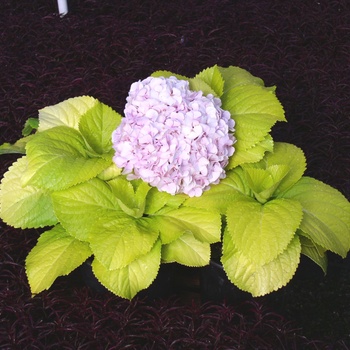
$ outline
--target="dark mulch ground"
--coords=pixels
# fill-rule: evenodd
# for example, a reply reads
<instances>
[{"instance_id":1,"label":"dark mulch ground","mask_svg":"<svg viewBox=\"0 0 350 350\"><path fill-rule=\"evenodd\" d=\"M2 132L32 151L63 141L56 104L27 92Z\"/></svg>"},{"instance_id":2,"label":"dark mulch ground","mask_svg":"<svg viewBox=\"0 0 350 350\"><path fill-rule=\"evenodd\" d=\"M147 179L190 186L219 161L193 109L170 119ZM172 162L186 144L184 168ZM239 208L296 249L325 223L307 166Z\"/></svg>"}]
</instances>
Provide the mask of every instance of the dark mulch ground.
<instances>
[{"instance_id":1,"label":"dark mulch ground","mask_svg":"<svg viewBox=\"0 0 350 350\"><path fill-rule=\"evenodd\" d=\"M169 1L69 0L70 13L62 19L56 13L56 0L0 0L0 142L18 140L24 121L29 117L36 117L38 109L73 96L90 94L122 113L127 90L132 82L146 77L155 70L166 69L190 76L210 65L238 65L261 77L269 85L278 85L277 93L284 106L289 123L276 126L273 132L275 139L295 143L305 151L308 161L308 174L337 188L350 200L350 2L346 0L193 0ZM324 278L304 260L295 279L286 288L263 298L253 299L241 294L225 303L211 301L198 304L172 297L153 301L136 298L131 304L107 293L98 293L82 285L76 275L58 280L51 290L31 299L23 268L25 257L38 237L37 231L20 232L0 223L0 349L264 349L346 349L350 341L350 263L331 256L330 273ZM2 174L15 158L11 156L2 156L0 165ZM241 302L241 297L249 302Z\"/></svg>"}]
</instances>

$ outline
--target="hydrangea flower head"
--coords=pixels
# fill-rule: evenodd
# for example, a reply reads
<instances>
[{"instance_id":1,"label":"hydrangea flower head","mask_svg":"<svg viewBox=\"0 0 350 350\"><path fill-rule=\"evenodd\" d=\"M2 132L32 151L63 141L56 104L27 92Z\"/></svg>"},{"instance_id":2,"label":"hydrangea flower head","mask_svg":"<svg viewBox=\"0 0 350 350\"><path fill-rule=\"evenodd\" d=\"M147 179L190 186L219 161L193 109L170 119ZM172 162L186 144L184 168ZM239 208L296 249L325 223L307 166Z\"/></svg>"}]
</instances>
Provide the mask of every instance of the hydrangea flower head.
<instances>
[{"instance_id":1,"label":"hydrangea flower head","mask_svg":"<svg viewBox=\"0 0 350 350\"><path fill-rule=\"evenodd\" d=\"M115 154L113 159L117 166L123 169L123 174L127 174L129 180L140 178L147 183L171 194L184 193L190 196L200 196L202 192L210 188L210 184L215 184L225 177L225 167L228 163L228 159L234 152L234 122L229 112L220 108L221 100L210 95L204 96L201 91L190 91L188 81L178 79L174 77L167 78L159 77L149 77L145 80L136 82L131 85L124 112L125 116L117 129L113 132L112 139Z\"/></svg>"}]
</instances>

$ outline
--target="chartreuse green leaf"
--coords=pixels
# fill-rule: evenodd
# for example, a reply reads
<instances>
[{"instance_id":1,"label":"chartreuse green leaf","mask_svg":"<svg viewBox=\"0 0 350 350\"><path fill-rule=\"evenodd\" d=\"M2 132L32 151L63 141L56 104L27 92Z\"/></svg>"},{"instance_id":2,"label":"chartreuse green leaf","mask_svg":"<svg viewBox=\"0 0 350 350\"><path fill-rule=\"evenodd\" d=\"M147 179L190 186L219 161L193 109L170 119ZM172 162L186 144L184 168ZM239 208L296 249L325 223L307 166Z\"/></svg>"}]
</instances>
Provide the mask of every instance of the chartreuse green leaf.
<instances>
[{"instance_id":1,"label":"chartreuse green leaf","mask_svg":"<svg viewBox=\"0 0 350 350\"><path fill-rule=\"evenodd\" d=\"M272 165L264 169L252 167L245 165L241 167L243 167L247 181L254 194L255 198L261 203L265 203L273 194L280 183L287 174L290 169L287 165Z\"/></svg>"},{"instance_id":2,"label":"chartreuse green leaf","mask_svg":"<svg viewBox=\"0 0 350 350\"><path fill-rule=\"evenodd\" d=\"M223 242L223 254L221 260L225 271L230 281L239 288L250 293L255 297L262 296L278 289L286 285L294 275L300 260L301 247L298 235L295 235L285 250L281 253L273 260L263 265L257 264L248 258L235 246L234 241L227 232L225 232Z\"/></svg>"},{"instance_id":3,"label":"chartreuse green leaf","mask_svg":"<svg viewBox=\"0 0 350 350\"><path fill-rule=\"evenodd\" d=\"M315 179L308 177L302 177L300 180L285 192L283 194L283 198L289 198L301 202L303 213L303 219L301 223L300 228L313 242L345 258L350 248L350 203L339 191L334 188Z\"/></svg>"},{"instance_id":4,"label":"chartreuse green leaf","mask_svg":"<svg viewBox=\"0 0 350 350\"><path fill-rule=\"evenodd\" d=\"M171 194L168 193L163 191L158 191L157 187L152 187L148 193L147 200L145 206L145 213L148 214L154 214L165 206Z\"/></svg>"},{"instance_id":5,"label":"chartreuse green leaf","mask_svg":"<svg viewBox=\"0 0 350 350\"><path fill-rule=\"evenodd\" d=\"M177 209L183 203L188 196L184 194L180 194L172 195L166 192L159 191L156 187L152 187L147 194L147 198L145 206L145 214L154 214L161 210L162 208L166 207L165 210L167 210L170 208Z\"/></svg>"},{"instance_id":6,"label":"chartreuse green leaf","mask_svg":"<svg viewBox=\"0 0 350 350\"><path fill-rule=\"evenodd\" d=\"M302 207L298 201L285 199L275 199L263 204L248 198L244 201L237 201L234 205L229 207L226 215L227 229L234 242L237 249L248 259L256 265L264 265L274 260L280 254L284 251L292 239L302 219Z\"/></svg>"},{"instance_id":7,"label":"chartreuse green leaf","mask_svg":"<svg viewBox=\"0 0 350 350\"><path fill-rule=\"evenodd\" d=\"M251 191L248 185L241 167L238 167L227 172L225 179L221 180L219 184L211 186L211 188L203 193L200 197L191 197L185 200L184 206L187 206L206 209L212 212L218 212L221 214L225 214L229 206L234 205L237 201L242 200L251 195Z\"/></svg>"},{"instance_id":8,"label":"chartreuse green leaf","mask_svg":"<svg viewBox=\"0 0 350 350\"><path fill-rule=\"evenodd\" d=\"M108 106L98 101L92 108L91 108L80 118L79 125L79 130L92 149L99 154L108 153L112 147L112 143L111 136L113 132L121 122L121 115L116 112Z\"/></svg>"},{"instance_id":9,"label":"chartreuse green leaf","mask_svg":"<svg viewBox=\"0 0 350 350\"><path fill-rule=\"evenodd\" d=\"M99 102L95 98L88 96L81 96L68 99L55 105L49 106L39 110L39 124L38 131L40 132L52 128L56 126L66 126L71 127L78 130L78 127L81 116L85 114L89 110L95 106Z\"/></svg>"},{"instance_id":10,"label":"chartreuse green leaf","mask_svg":"<svg viewBox=\"0 0 350 350\"><path fill-rule=\"evenodd\" d=\"M79 184L68 189L52 193L52 198L54 210L58 218L61 223L69 233L78 239L86 241L91 233L94 233L97 229L99 233L101 225L117 218L123 218L127 216L120 208L116 197L108 184L99 179L95 178L87 182Z\"/></svg>"},{"instance_id":11,"label":"chartreuse green leaf","mask_svg":"<svg viewBox=\"0 0 350 350\"><path fill-rule=\"evenodd\" d=\"M185 228L182 222L174 218L163 215L153 215L145 219L149 224L149 225L159 232L160 237L162 244L168 244L172 242L181 236L185 232Z\"/></svg>"},{"instance_id":12,"label":"chartreuse green leaf","mask_svg":"<svg viewBox=\"0 0 350 350\"><path fill-rule=\"evenodd\" d=\"M111 180L115 178L121 174L122 170L120 167L119 169L113 161L112 164L97 175L98 178L102 180L107 181Z\"/></svg>"},{"instance_id":13,"label":"chartreuse green leaf","mask_svg":"<svg viewBox=\"0 0 350 350\"><path fill-rule=\"evenodd\" d=\"M53 202L55 211L61 223L71 235L81 240L90 242L94 255L109 269L117 269L125 266L134 260L139 256L147 253L153 245L159 234L157 229L152 229L144 219L136 219L122 211L118 203L118 199L110 186L103 181L96 178L65 190L56 192L52 194Z\"/></svg>"},{"instance_id":14,"label":"chartreuse green leaf","mask_svg":"<svg viewBox=\"0 0 350 350\"><path fill-rule=\"evenodd\" d=\"M286 174L280 182L274 193L277 196L282 193L297 182L301 178L304 173L306 169L306 160L304 154L302 150L296 146L288 143L276 142L274 146L273 152L267 153L265 157L258 163L253 165L260 168L266 169L274 165L281 165L288 166L289 170L288 174Z\"/></svg>"},{"instance_id":15,"label":"chartreuse green leaf","mask_svg":"<svg viewBox=\"0 0 350 350\"><path fill-rule=\"evenodd\" d=\"M146 198L147 194L151 187L147 183L140 180L128 181L124 176L120 176L108 182L113 192L116 196L119 205L122 210L127 214L136 218L142 217L145 208Z\"/></svg>"},{"instance_id":16,"label":"chartreuse green leaf","mask_svg":"<svg viewBox=\"0 0 350 350\"><path fill-rule=\"evenodd\" d=\"M264 86L264 83L262 79L254 76L246 70L236 66L223 67L217 66L224 80L224 93L235 87L243 85L251 85Z\"/></svg>"},{"instance_id":17,"label":"chartreuse green leaf","mask_svg":"<svg viewBox=\"0 0 350 350\"><path fill-rule=\"evenodd\" d=\"M235 121L235 136L237 140L235 144L235 153L232 158L236 156L242 151L246 151L254 147L266 139L273 125L278 121L285 121L284 112L283 108L273 91L268 90L262 86L256 85L240 85L230 89L230 90L223 94L221 98L222 102L222 108L229 111L232 117ZM254 156L254 160L248 162L257 161Z\"/></svg>"},{"instance_id":18,"label":"chartreuse green leaf","mask_svg":"<svg viewBox=\"0 0 350 350\"><path fill-rule=\"evenodd\" d=\"M32 294L37 294L44 290L48 289L59 276L67 275L84 262L92 253L89 245L74 238L65 231L60 224L51 229L41 234L35 247L31 250L26 259L26 272L31 290Z\"/></svg>"},{"instance_id":19,"label":"chartreuse green leaf","mask_svg":"<svg viewBox=\"0 0 350 350\"><path fill-rule=\"evenodd\" d=\"M95 258L92 264L93 272L102 285L115 294L126 299L131 299L140 291L149 287L156 277L160 267L161 251L161 244L159 239L154 245L150 252L140 257L122 269L109 270Z\"/></svg>"},{"instance_id":20,"label":"chartreuse green leaf","mask_svg":"<svg viewBox=\"0 0 350 350\"><path fill-rule=\"evenodd\" d=\"M191 91L199 91L203 92L203 95L207 95L210 94L217 97L215 90L207 83L201 79L197 77L196 77L189 79L190 84L189 86Z\"/></svg>"},{"instance_id":21,"label":"chartreuse green leaf","mask_svg":"<svg viewBox=\"0 0 350 350\"><path fill-rule=\"evenodd\" d=\"M168 78L172 76L175 77L180 80L189 80L189 78L185 76L177 74L174 73L166 70L159 70L154 72L150 75L153 77L161 77Z\"/></svg>"},{"instance_id":22,"label":"chartreuse green leaf","mask_svg":"<svg viewBox=\"0 0 350 350\"><path fill-rule=\"evenodd\" d=\"M224 82L223 78L217 65L214 66L206 69L197 74L194 78L190 80L190 85L193 90L198 90L203 91L205 95L208 93L204 92L201 88L192 88L196 86L200 87L200 81L204 82L207 86L209 86L212 91L214 91L214 96L219 97L223 94Z\"/></svg>"},{"instance_id":23,"label":"chartreuse green leaf","mask_svg":"<svg viewBox=\"0 0 350 350\"><path fill-rule=\"evenodd\" d=\"M111 160L95 157L91 158L88 154L85 148L85 142L80 133L72 128L64 126L58 126L36 134L27 144L26 151L27 149L28 167L23 176L22 181L22 185L31 185L50 190L61 190L93 178L110 165Z\"/></svg>"},{"instance_id":24,"label":"chartreuse green leaf","mask_svg":"<svg viewBox=\"0 0 350 350\"><path fill-rule=\"evenodd\" d=\"M135 196L134 189L130 181L126 180L125 176L120 176L108 182L113 192L116 196L116 200L117 200L120 207L126 214L137 217L140 211L137 204L135 200ZM142 217L142 211L141 214Z\"/></svg>"},{"instance_id":25,"label":"chartreuse green leaf","mask_svg":"<svg viewBox=\"0 0 350 350\"><path fill-rule=\"evenodd\" d=\"M274 142L270 134L268 134L265 139L258 143L253 147L246 150L240 150L233 155L235 156L230 157L229 162L227 168L232 169L236 167L241 164L248 163L254 163L260 161L264 156L265 152L273 152Z\"/></svg>"},{"instance_id":26,"label":"chartreuse green leaf","mask_svg":"<svg viewBox=\"0 0 350 350\"><path fill-rule=\"evenodd\" d=\"M0 155L5 154L25 154L26 152L25 148L28 141L31 140L34 135L31 135L21 138L13 144L7 143L0 145Z\"/></svg>"},{"instance_id":27,"label":"chartreuse green leaf","mask_svg":"<svg viewBox=\"0 0 350 350\"><path fill-rule=\"evenodd\" d=\"M131 182L134 188L135 195L135 202L142 212L143 213L145 208L146 202L146 198L148 193L151 188L147 183L141 180L133 180Z\"/></svg>"},{"instance_id":28,"label":"chartreuse green leaf","mask_svg":"<svg viewBox=\"0 0 350 350\"><path fill-rule=\"evenodd\" d=\"M301 253L308 257L309 258L314 262L323 270L323 271L325 275L327 271L328 261L326 253L326 249L316 244L311 240L307 237L305 235L301 230L298 230L300 242L301 242Z\"/></svg>"},{"instance_id":29,"label":"chartreuse green leaf","mask_svg":"<svg viewBox=\"0 0 350 350\"><path fill-rule=\"evenodd\" d=\"M46 191L33 186L22 186L21 181L22 176L26 169L28 161L26 155L13 163L2 179L0 187L0 216L3 221L12 226L18 228L35 228L54 225L58 222L54 212L50 195L50 193Z\"/></svg>"},{"instance_id":30,"label":"chartreuse green leaf","mask_svg":"<svg viewBox=\"0 0 350 350\"><path fill-rule=\"evenodd\" d=\"M265 116L257 114L245 114L241 115L232 116L236 123L235 126L235 136L237 140L234 146L235 148L235 152L232 157L233 158L239 156L240 152L244 152L244 159L242 161L246 160L247 163L257 162L258 155L263 157L265 150L263 146L268 146L266 142L262 143L266 138L271 130L271 127L275 124L275 120L273 117L266 115ZM236 160L229 163L230 170L235 165L241 165L236 158ZM259 151L252 150L257 146L259 146Z\"/></svg>"},{"instance_id":31,"label":"chartreuse green leaf","mask_svg":"<svg viewBox=\"0 0 350 350\"><path fill-rule=\"evenodd\" d=\"M13 144L7 143L0 145L0 155L5 154L26 154L26 152L25 148L28 141L32 139L33 135L30 135L32 131L38 128L38 119L36 118L29 118L26 122L22 132L23 137L18 140Z\"/></svg>"},{"instance_id":32,"label":"chartreuse green leaf","mask_svg":"<svg viewBox=\"0 0 350 350\"><path fill-rule=\"evenodd\" d=\"M22 131L22 135L25 137L30 135L34 130L38 129L39 123L39 119L37 118L28 118L26 122L25 123L24 127Z\"/></svg>"},{"instance_id":33,"label":"chartreuse green leaf","mask_svg":"<svg viewBox=\"0 0 350 350\"><path fill-rule=\"evenodd\" d=\"M240 119L244 119L244 115L254 120L255 118L258 122L260 118L267 118L267 121L270 125L274 119L274 121L286 121L283 108L273 91L267 90L264 87L256 85L240 85L242 86L237 86L231 89L222 96L223 107L231 112L233 118L243 115ZM254 131L258 133L262 126L258 125ZM263 124L260 120L259 124Z\"/></svg>"},{"instance_id":34,"label":"chartreuse green leaf","mask_svg":"<svg viewBox=\"0 0 350 350\"><path fill-rule=\"evenodd\" d=\"M159 229L161 239L163 244L167 244L173 241L179 237L185 232L191 232L197 240L202 242L213 243L220 241L221 237L221 218L219 213L211 211L204 210L200 208L186 207L181 207L177 209L170 209L166 211L162 211L148 217L148 219L151 223L152 227Z\"/></svg>"},{"instance_id":35,"label":"chartreuse green leaf","mask_svg":"<svg viewBox=\"0 0 350 350\"><path fill-rule=\"evenodd\" d=\"M209 264L210 256L210 244L208 243L202 242L196 239L193 234L189 232L185 232L184 234L174 241L168 244L162 246L162 261L166 263L175 262L179 263L186 266L195 267L199 267L204 266Z\"/></svg>"},{"instance_id":36,"label":"chartreuse green leaf","mask_svg":"<svg viewBox=\"0 0 350 350\"><path fill-rule=\"evenodd\" d=\"M220 87L223 83L221 75L218 69L213 67L212 69L208 69L208 72L203 71L203 73L201 76L198 74L193 78L189 78L185 76L173 73L168 71L162 70L154 72L151 76L156 77L163 77L168 78L173 76L180 80L184 80L189 81L189 88L194 91L202 91L204 95L212 94L218 98L222 93L222 92Z\"/></svg>"},{"instance_id":37,"label":"chartreuse green leaf","mask_svg":"<svg viewBox=\"0 0 350 350\"><path fill-rule=\"evenodd\" d=\"M276 119L274 116L257 112L258 113L247 113L235 114L231 114L232 118L236 121L235 128L235 136L237 140L234 146L236 151L244 150L244 151L248 150L259 143L265 139L267 135L271 130L272 126L276 123Z\"/></svg>"},{"instance_id":38,"label":"chartreuse green leaf","mask_svg":"<svg viewBox=\"0 0 350 350\"><path fill-rule=\"evenodd\" d=\"M152 226L144 219L136 219L129 216L125 216L112 221L107 222L102 225L100 231L91 233L88 239L95 256L99 261L103 265L109 270L121 269L128 265L143 255L147 254L152 248L159 235L157 230L154 230Z\"/></svg>"}]
</instances>

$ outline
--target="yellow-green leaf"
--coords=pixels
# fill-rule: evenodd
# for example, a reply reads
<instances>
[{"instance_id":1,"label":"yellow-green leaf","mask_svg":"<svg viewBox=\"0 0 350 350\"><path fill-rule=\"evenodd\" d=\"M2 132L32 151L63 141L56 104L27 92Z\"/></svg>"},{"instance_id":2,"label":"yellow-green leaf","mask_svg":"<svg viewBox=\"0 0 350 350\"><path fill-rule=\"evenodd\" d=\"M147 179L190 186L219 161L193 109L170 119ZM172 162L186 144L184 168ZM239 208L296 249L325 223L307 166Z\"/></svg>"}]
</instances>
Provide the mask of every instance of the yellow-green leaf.
<instances>
[{"instance_id":1,"label":"yellow-green leaf","mask_svg":"<svg viewBox=\"0 0 350 350\"><path fill-rule=\"evenodd\" d=\"M111 136L113 132L121 122L121 115L116 112L108 106L98 101L98 102L83 115L81 117L79 123L79 131L81 132L85 139L94 151L99 154L107 153L111 150L112 146L112 141Z\"/></svg>"},{"instance_id":2,"label":"yellow-green leaf","mask_svg":"<svg viewBox=\"0 0 350 350\"><path fill-rule=\"evenodd\" d=\"M262 296L277 290L285 285L291 280L294 275L300 260L301 247L298 236L296 234L285 250L281 253L273 260L263 265L257 264L245 256L242 251L238 250L230 236L225 234L223 244L223 255L221 261L229 280L239 288L250 293L255 297Z\"/></svg>"},{"instance_id":3,"label":"yellow-green leaf","mask_svg":"<svg viewBox=\"0 0 350 350\"><path fill-rule=\"evenodd\" d=\"M70 234L79 239L84 241L88 240L89 235L95 232L100 232L103 225L118 218L127 216L119 207L117 199L108 185L102 180L96 178L65 190L55 192L51 195L55 212L60 222Z\"/></svg>"},{"instance_id":4,"label":"yellow-green leaf","mask_svg":"<svg viewBox=\"0 0 350 350\"><path fill-rule=\"evenodd\" d=\"M253 85L264 86L264 83L262 79L254 76L246 70L236 66L222 67L219 66L218 68L225 82L224 87L224 93L235 87L243 85Z\"/></svg>"},{"instance_id":5,"label":"yellow-green leaf","mask_svg":"<svg viewBox=\"0 0 350 350\"><path fill-rule=\"evenodd\" d=\"M71 236L58 224L52 229L41 234L35 247L31 250L26 259L26 272L31 290L32 294L37 294L44 290L48 289L59 276L67 275L84 262L92 253L87 243L78 240Z\"/></svg>"},{"instance_id":6,"label":"yellow-green leaf","mask_svg":"<svg viewBox=\"0 0 350 350\"><path fill-rule=\"evenodd\" d=\"M28 142L26 147L28 162L28 166L22 178L22 185L31 185L50 190L59 190L67 188L90 179L96 176L111 164L111 160L98 157L90 157L85 147L85 141L79 132L72 128L64 126L58 126L39 133Z\"/></svg>"},{"instance_id":7,"label":"yellow-green leaf","mask_svg":"<svg viewBox=\"0 0 350 350\"><path fill-rule=\"evenodd\" d=\"M273 260L286 249L300 224L302 217L302 207L298 201L283 199L276 199L263 204L252 200L238 201L235 205L228 208L226 217L227 223L227 229L230 234L230 236L238 250L248 259L255 264L261 266L267 264Z\"/></svg>"},{"instance_id":8,"label":"yellow-green leaf","mask_svg":"<svg viewBox=\"0 0 350 350\"><path fill-rule=\"evenodd\" d=\"M310 239L300 230L298 230L300 242L301 242L301 253L309 258L319 266L322 270L325 275L327 271L328 261L326 253L326 249L320 246L315 243Z\"/></svg>"},{"instance_id":9,"label":"yellow-green leaf","mask_svg":"<svg viewBox=\"0 0 350 350\"><path fill-rule=\"evenodd\" d=\"M219 97L223 94L224 82L223 78L217 65L213 66L205 69L196 75L194 79L194 83L192 81L192 78L190 84L196 84L195 82L197 78L201 80L205 83L214 91L214 96ZM202 89L199 90L203 91ZM196 90L198 89L193 89Z\"/></svg>"},{"instance_id":10,"label":"yellow-green leaf","mask_svg":"<svg viewBox=\"0 0 350 350\"><path fill-rule=\"evenodd\" d=\"M275 191L275 195L279 195L296 183L300 179L304 173L306 169L306 159L304 154L302 150L296 146L288 143L275 142L273 151L267 153L263 160L260 162L266 170L273 165L281 165L288 166L290 170L283 178L279 184Z\"/></svg>"},{"instance_id":11,"label":"yellow-green leaf","mask_svg":"<svg viewBox=\"0 0 350 350\"><path fill-rule=\"evenodd\" d=\"M236 152L230 157L228 166L226 167L229 169L235 168L239 165L246 163L254 163L260 161L264 156L266 152L273 152L274 142L270 134L268 134L264 139L253 146L245 150L243 149L238 149L238 152Z\"/></svg>"},{"instance_id":12,"label":"yellow-green leaf","mask_svg":"<svg viewBox=\"0 0 350 350\"><path fill-rule=\"evenodd\" d=\"M157 241L150 252L140 257L124 268L113 270L109 270L95 258L92 264L93 272L102 285L115 294L123 298L131 299L140 291L149 287L156 277L160 267L161 249L161 245L160 241Z\"/></svg>"},{"instance_id":13,"label":"yellow-green leaf","mask_svg":"<svg viewBox=\"0 0 350 350\"><path fill-rule=\"evenodd\" d=\"M208 265L210 260L210 244L197 240L192 233L186 232L180 237L174 241L169 244L162 246L162 261L167 263L172 262L177 262L181 264L186 266L197 267Z\"/></svg>"},{"instance_id":14,"label":"yellow-green leaf","mask_svg":"<svg viewBox=\"0 0 350 350\"><path fill-rule=\"evenodd\" d=\"M179 207L181 208L169 210L155 215L160 221L154 221L159 223L158 229L160 230L160 236L163 242L164 243L168 243L174 239L169 237L168 229L175 237L187 232L192 233L196 239L203 242L212 243L220 241L221 235L221 218L219 213L191 207Z\"/></svg>"},{"instance_id":15,"label":"yellow-green leaf","mask_svg":"<svg viewBox=\"0 0 350 350\"><path fill-rule=\"evenodd\" d=\"M157 230L155 230L143 219L135 219L131 217L124 217L111 221L107 222L104 226L102 222L100 230L95 232L89 236L89 242L92 250L96 258L109 270L121 269L128 265L140 257L148 253L152 248L159 235Z\"/></svg>"},{"instance_id":16,"label":"yellow-green leaf","mask_svg":"<svg viewBox=\"0 0 350 350\"><path fill-rule=\"evenodd\" d=\"M183 205L197 208L202 208L212 212L218 212L221 214L225 214L229 206L233 205L240 200L244 200L247 196L249 197L251 192L245 180L242 168L238 167L233 170L228 172L227 173L227 177L219 182L217 185L212 185L210 189L206 191L199 197L194 197L188 198Z\"/></svg>"},{"instance_id":17,"label":"yellow-green leaf","mask_svg":"<svg viewBox=\"0 0 350 350\"><path fill-rule=\"evenodd\" d=\"M8 224L18 228L35 228L53 225L57 223L57 219L53 209L51 198L49 192L30 185L26 186L22 186L21 181L28 164L27 157L25 156L16 161L5 174L0 186L0 216L2 220Z\"/></svg>"},{"instance_id":18,"label":"yellow-green leaf","mask_svg":"<svg viewBox=\"0 0 350 350\"><path fill-rule=\"evenodd\" d=\"M303 213L303 219L299 228L307 234L310 239L317 244L345 258L350 248L350 203L339 191L334 188L315 179L308 177L302 177L299 181L283 194L283 198L289 198L301 202Z\"/></svg>"},{"instance_id":19,"label":"yellow-green leaf","mask_svg":"<svg viewBox=\"0 0 350 350\"><path fill-rule=\"evenodd\" d=\"M77 130L81 116L85 114L88 110L94 107L98 102L95 98L88 96L81 96L68 99L55 105L45 107L39 110L39 124L38 131L40 132L52 128L56 126L66 126L71 127Z\"/></svg>"}]
</instances>

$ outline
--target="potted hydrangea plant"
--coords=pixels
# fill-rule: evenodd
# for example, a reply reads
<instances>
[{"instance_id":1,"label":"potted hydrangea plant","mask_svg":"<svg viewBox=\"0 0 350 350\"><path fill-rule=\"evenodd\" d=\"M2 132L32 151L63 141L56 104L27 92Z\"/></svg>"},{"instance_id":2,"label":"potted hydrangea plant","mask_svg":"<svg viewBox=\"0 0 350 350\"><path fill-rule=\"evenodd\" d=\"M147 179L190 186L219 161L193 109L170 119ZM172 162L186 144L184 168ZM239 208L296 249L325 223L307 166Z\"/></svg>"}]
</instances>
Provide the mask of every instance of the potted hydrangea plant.
<instances>
[{"instance_id":1,"label":"potted hydrangea plant","mask_svg":"<svg viewBox=\"0 0 350 350\"><path fill-rule=\"evenodd\" d=\"M213 66L190 78L165 71L157 71L150 77L131 85L123 116L91 96L75 97L40 110L38 119L29 118L23 131L23 137L14 144L5 143L0 148L0 153L19 153L23 155L5 173L0 185L0 217L4 222L17 228L46 228L26 258L26 272L32 293L36 294L50 287L57 277L69 274L89 258L94 274L103 286L123 298L131 299L140 291L149 287L157 276L161 264L174 262L191 267L201 267L210 264L212 244L222 242L221 263L230 281L239 288L258 297L285 286L294 275L302 254L308 256L326 272L328 250L345 258L350 248L350 203L339 191L313 178L305 176L306 160L302 150L291 144L273 141L269 131L277 121L285 121L284 110L275 94L275 87L265 87L263 81L241 68Z\"/></svg>"}]
</instances>

